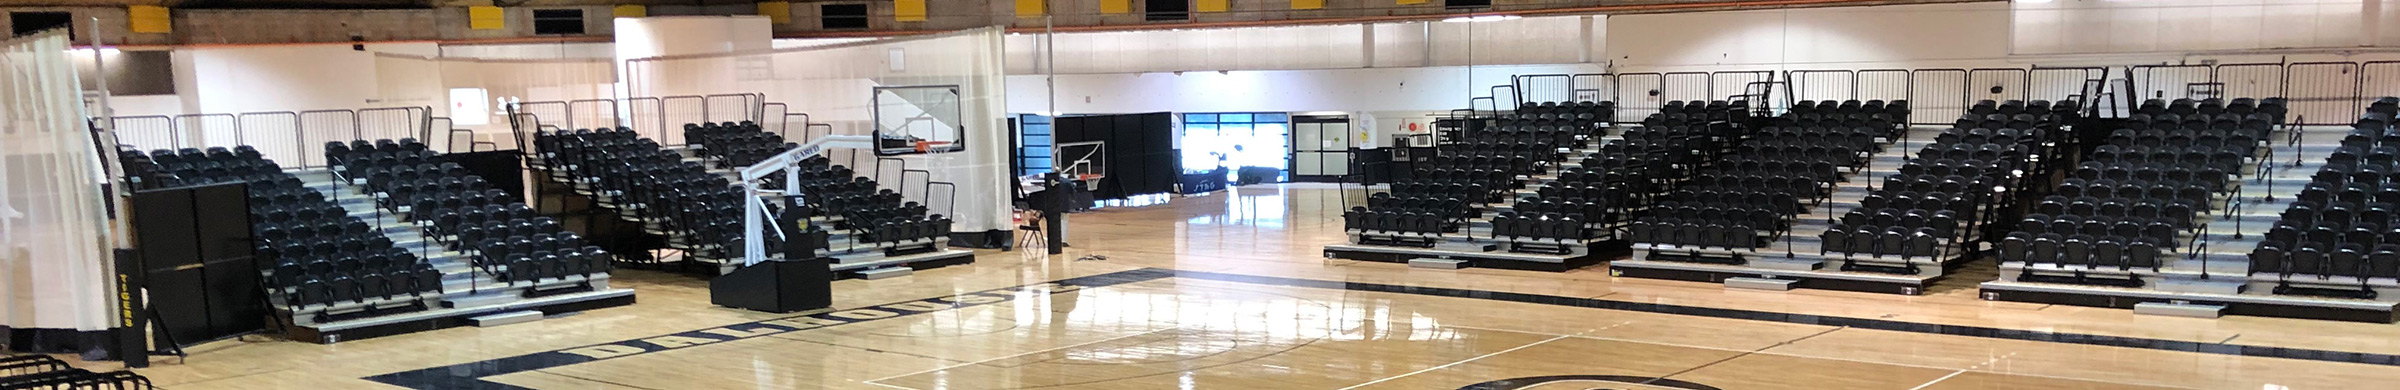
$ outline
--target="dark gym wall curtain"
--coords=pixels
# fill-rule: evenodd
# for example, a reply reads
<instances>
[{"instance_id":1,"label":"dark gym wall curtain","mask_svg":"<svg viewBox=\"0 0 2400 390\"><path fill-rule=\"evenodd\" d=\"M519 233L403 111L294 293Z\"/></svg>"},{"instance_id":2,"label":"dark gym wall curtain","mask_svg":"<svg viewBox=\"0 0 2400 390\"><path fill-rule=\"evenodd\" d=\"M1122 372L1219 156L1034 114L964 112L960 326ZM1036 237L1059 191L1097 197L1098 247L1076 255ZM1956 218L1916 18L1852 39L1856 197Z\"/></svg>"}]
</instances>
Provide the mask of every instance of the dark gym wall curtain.
<instances>
[{"instance_id":1,"label":"dark gym wall curtain","mask_svg":"<svg viewBox=\"0 0 2400 390\"><path fill-rule=\"evenodd\" d=\"M1058 144L1095 141L1106 142L1106 175L1094 191L1095 199L1122 199L1128 196L1171 192L1178 171L1176 153L1173 148L1172 113L1155 113L1058 117L1053 122L1054 142ZM1055 161L1055 165L1066 165L1068 161Z\"/></svg>"}]
</instances>

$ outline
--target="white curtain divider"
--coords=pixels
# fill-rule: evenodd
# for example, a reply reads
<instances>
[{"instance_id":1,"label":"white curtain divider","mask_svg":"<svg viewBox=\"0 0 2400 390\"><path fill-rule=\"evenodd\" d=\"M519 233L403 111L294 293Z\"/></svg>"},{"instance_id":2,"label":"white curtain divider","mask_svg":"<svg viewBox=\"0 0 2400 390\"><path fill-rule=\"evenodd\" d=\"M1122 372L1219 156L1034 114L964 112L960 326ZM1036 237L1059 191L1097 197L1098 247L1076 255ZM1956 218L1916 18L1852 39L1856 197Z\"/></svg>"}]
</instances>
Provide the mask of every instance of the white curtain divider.
<instances>
[{"instance_id":1,"label":"white curtain divider","mask_svg":"<svg viewBox=\"0 0 2400 390\"><path fill-rule=\"evenodd\" d=\"M0 48L0 327L105 330L111 322L109 243L102 181L106 181L92 137L84 123L78 83L69 56L68 38L63 30L7 41Z\"/></svg>"}]
</instances>

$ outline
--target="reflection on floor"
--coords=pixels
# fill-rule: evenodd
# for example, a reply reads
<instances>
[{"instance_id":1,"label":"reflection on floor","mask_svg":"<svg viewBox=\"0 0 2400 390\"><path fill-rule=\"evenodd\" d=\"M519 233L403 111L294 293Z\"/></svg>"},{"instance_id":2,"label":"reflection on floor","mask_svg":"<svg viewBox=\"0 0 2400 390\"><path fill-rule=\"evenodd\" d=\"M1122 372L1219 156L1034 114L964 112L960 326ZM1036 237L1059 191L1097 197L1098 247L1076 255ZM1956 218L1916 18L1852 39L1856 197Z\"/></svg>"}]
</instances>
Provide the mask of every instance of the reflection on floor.
<instances>
[{"instance_id":1,"label":"reflection on floor","mask_svg":"<svg viewBox=\"0 0 2400 390\"><path fill-rule=\"evenodd\" d=\"M1737 291L1706 284L1611 278L1603 266L1563 273L1487 270L1419 270L1400 265L1323 259L1318 247L1343 240L1339 215L1345 202L1330 185L1256 186L1145 207L1112 207L1072 217L1068 254L1044 257L1037 251L984 251L973 265L929 270L901 278L836 282L836 310L792 317L710 307L704 281L685 276L624 270L614 283L640 290L641 302L630 306L494 328L459 328L328 346L264 340L226 341L194 348L188 363L168 362L140 372L173 389L388 388L394 383L422 388L645 389L980 389L1037 388L1106 389L1192 388L1213 389L2007 389L2194 388L2259 389L2382 388L2400 376L2400 362L2372 360L2400 354L2400 326L2240 317L2213 320L2140 316L2121 310L1980 301L1972 288L1942 288L1921 297L1817 291ZM2224 354L2223 345L2354 352L2320 359ZM2013 335L2085 335L2077 339L2144 340L2140 346L2096 345L2058 338L1960 335L1941 329L1977 329ZM1702 312L1768 313L1782 320L1723 318ZM1848 326L1811 316L1917 327ZM1097 253L1109 260L1074 261ZM1353 185L1349 202L1364 201Z\"/></svg>"}]
</instances>

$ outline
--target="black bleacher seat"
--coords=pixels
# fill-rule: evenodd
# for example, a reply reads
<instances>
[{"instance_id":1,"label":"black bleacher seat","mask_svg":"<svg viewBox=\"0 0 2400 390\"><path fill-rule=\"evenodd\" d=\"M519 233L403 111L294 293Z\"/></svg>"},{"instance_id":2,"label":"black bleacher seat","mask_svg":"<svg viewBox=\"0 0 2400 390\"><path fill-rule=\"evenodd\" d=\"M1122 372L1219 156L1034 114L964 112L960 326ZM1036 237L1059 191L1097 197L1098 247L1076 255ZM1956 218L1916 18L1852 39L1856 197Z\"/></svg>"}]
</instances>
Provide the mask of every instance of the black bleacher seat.
<instances>
[{"instance_id":1,"label":"black bleacher seat","mask_svg":"<svg viewBox=\"0 0 2400 390\"><path fill-rule=\"evenodd\" d=\"M715 163L717 168L735 168L749 166L799 145L787 142L781 135L765 132L758 124L748 121L738 122L686 124L683 129L686 140L698 146L699 154Z\"/></svg>"}]
</instances>

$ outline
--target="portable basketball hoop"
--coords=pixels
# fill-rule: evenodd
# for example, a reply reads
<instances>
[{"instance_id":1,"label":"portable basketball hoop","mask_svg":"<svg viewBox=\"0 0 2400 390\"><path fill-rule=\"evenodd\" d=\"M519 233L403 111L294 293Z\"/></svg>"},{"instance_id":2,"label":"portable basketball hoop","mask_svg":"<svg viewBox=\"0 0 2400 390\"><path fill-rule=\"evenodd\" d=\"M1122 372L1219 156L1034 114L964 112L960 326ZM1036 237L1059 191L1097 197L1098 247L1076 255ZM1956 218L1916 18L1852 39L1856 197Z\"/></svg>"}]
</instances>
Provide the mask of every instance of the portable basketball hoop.
<instances>
[{"instance_id":1,"label":"portable basketball hoop","mask_svg":"<svg viewBox=\"0 0 2400 390\"><path fill-rule=\"evenodd\" d=\"M873 88L870 101L876 153L881 156L958 152L964 150L965 122L960 87L955 85L921 85L917 86L881 86Z\"/></svg>"}]
</instances>

